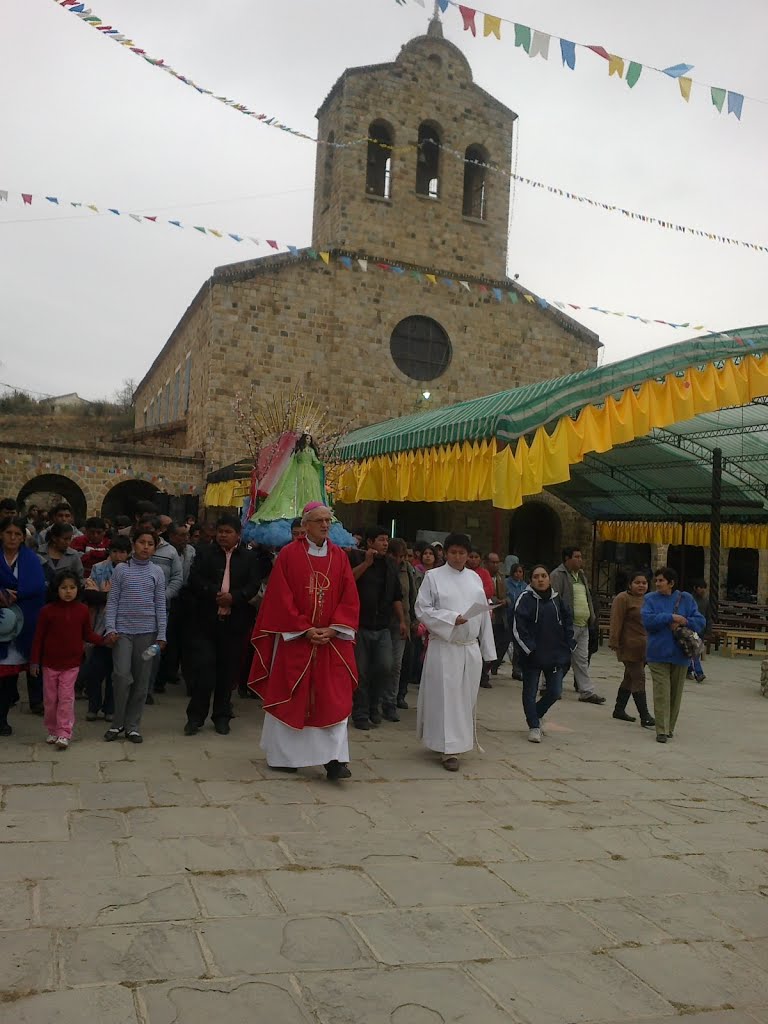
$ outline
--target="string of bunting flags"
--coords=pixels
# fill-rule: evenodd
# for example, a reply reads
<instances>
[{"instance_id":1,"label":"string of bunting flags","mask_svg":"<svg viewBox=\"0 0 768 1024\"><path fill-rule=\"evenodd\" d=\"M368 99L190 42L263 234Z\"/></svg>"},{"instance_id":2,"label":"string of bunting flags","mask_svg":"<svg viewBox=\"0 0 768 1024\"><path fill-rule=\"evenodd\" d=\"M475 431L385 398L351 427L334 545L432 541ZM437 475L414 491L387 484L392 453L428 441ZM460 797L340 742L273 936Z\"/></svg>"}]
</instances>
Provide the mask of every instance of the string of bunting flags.
<instances>
[{"instance_id":1,"label":"string of bunting flags","mask_svg":"<svg viewBox=\"0 0 768 1024\"><path fill-rule=\"evenodd\" d=\"M165 476L142 471L137 471L130 467L98 467L81 464L62 463L26 458L17 459L2 457L0 463L13 466L26 466L31 471L35 471L39 473L44 470L60 471L78 473L82 475L105 474L111 476L145 480L159 486L167 482ZM189 493L199 492L200 488L192 483L185 482L175 485L182 491Z\"/></svg>"},{"instance_id":2,"label":"string of bunting flags","mask_svg":"<svg viewBox=\"0 0 768 1024\"><path fill-rule=\"evenodd\" d=\"M697 331L705 330L705 325L692 322L673 322L658 318L648 318L595 305L578 304L542 298L516 284L512 290L497 286L450 277L427 268L417 269L397 264L283 243L275 239L263 239L198 225L186 225L180 221L122 211L115 207L102 210L94 204L69 201L70 206L129 218L139 223L167 224L179 229L189 228L202 234L239 243L250 243L257 246L266 245L276 252L284 249L292 256L302 256L329 266L335 260L345 269L367 273L370 267L401 277L406 277L429 286L441 286L479 294L501 303L508 302L514 304L522 299L543 309L551 306L565 312L569 310L597 312L606 315L629 318L643 324L654 324ZM35 196L29 193L19 193L25 206L31 206L34 198L59 206L68 204L57 196ZM0 189L0 201L7 201L9 193Z\"/></svg>"},{"instance_id":3,"label":"string of bunting flags","mask_svg":"<svg viewBox=\"0 0 768 1024\"><path fill-rule=\"evenodd\" d=\"M237 243L248 242L257 246L266 245L273 250L284 248L295 255L299 247L278 242L274 239L263 239L241 233L199 225L184 224L181 220L120 210L116 207L100 207L93 203L67 200L57 196L42 196L25 192L14 192L0 188L0 202L7 202L10 196L20 196L23 207L32 207L35 200L57 206L88 210L96 214L108 213L117 216L125 216L139 223L143 222L164 224L179 229L190 228L202 234L209 234L218 238L228 238ZM757 252L768 253L768 246L665 220L597 200L531 179L514 175L510 176L531 187L599 209L605 212L620 214L630 220L719 243L748 249Z\"/></svg>"},{"instance_id":4,"label":"string of bunting flags","mask_svg":"<svg viewBox=\"0 0 768 1024\"><path fill-rule=\"evenodd\" d=\"M162 59L151 57L131 39L110 25L106 24L79 0L53 0L53 2L75 14L87 24L155 67L169 74L187 86L218 101L266 126L273 127L309 142L338 149L344 149L371 144L392 152L420 149L418 143L390 145L366 136L354 140L329 142L293 128L283 122L276 116L259 113L234 100L215 94L174 69ZM722 244L734 245L758 251L768 251L768 247L652 216L611 203L606 203L588 196L532 179L491 163L472 160L473 166L478 166L530 188L543 190L547 193L649 225L702 238ZM463 163L468 163L466 154L442 145L440 151ZM443 11L449 4L459 7L451 0L440 0ZM596 51L604 48L585 46ZM742 110L740 105L738 111L739 118Z\"/></svg>"},{"instance_id":5,"label":"string of bunting flags","mask_svg":"<svg viewBox=\"0 0 768 1024\"><path fill-rule=\"evenodd\" d=\"M689 74L694 65L680 63L663 68L626 58L608 51L602 45L582 43L560 37L460 3L455 0L438 0L439 9L444 13L452 7L461 19L463 29L476 37L479 31L478 16L482 16L482 37L502 40L502 25L511 25L515 48L519 48L532 58L540 57L545 61L549 59L550 45L553 40L559 43L562 66L575 71L577 49L592 52L607 62L608 76L624 80L629 88L633 89L644 71L652 71L677 80L680 94L685 101L689 103L692 84L700 85L709 90L712 104L720 114L725 109L741 121L745 95L734 90L695 81ZM425 0L412 0L420 6L425 8ZM400 6L405 6L408 0L394 0Z\"/></svg>"}]
</instances>

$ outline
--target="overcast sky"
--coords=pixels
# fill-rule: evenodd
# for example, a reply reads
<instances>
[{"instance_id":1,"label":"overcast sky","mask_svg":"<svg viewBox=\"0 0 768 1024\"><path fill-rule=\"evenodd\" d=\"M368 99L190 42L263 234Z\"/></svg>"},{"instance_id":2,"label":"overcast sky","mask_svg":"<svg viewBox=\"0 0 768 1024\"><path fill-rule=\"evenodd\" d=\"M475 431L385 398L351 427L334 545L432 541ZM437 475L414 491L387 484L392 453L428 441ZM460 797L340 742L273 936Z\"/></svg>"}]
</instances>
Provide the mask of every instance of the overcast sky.
<instances>
[{"instance_id":1,"label":"overcast sky","mask_svg":"<svg viewBox=\"0 0 768 1024\"><path fill-rule=\"evenodd\" d=\"M44 393L78 392L89 399L111 394L125 377L139 380L213 267L271 251L104 214L81 213L35 200L32 209L21 207L20 191L166 217L305 246L310 240L315 147L236 113L154 69L48 0L0 0L0 188L17 194L0 206L0 381ZM768 104L745 100L743 119L717 114L707 91L694 85L689 105L680 99L677 82L646 70L633 90L608 74L605 61L579 49L574 73L562 68L554 39L548 63L513 47L512 26L503 26L501 42L464 33L455 7L444 15L445 35L465 51L477 82L519 113L519 174L637 211L768 245L766 187ZM392 60L404 42L426 29L427 12L412 0L405 7L383 0L91 0L93 12L199 83L313 134L316 109L343 68ZM509 270L524 285L548 298L725 329L768 322L768 256L650 227L518 185L511 224ZM603 45L608 51L661 67L683 62L694 65L693 78L768 100L768 68L764 59L768 7L753 0L648 0L632 5L609 0L484 0L483 8L558 36ZM691 333L641 325L598 314L579 314L604 342L607 362L689 337Z\"/></svg>"}]
</instances>

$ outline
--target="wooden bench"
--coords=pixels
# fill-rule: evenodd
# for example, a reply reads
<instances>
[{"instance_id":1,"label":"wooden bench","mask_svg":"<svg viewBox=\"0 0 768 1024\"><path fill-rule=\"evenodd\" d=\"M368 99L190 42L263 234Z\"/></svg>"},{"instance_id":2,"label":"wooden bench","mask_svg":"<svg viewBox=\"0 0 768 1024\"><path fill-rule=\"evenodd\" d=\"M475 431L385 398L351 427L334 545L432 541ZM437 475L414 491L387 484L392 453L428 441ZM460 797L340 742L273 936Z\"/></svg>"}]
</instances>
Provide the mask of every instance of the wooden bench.
<instances>
[{"instance_id":1,"label":"wooden bench","mask_svg":"<svg viewBox=\"0 0 768 1024\"><path fill-rule=\"evenodd\" d=\"M718 627L717 631L720 635L724 650L732 657L736 655L744 655L763 654L756 649L758 642L762 641L768 653L768 631L762 629L758 630L724 627Z\"/></svg>"}]
</instances>

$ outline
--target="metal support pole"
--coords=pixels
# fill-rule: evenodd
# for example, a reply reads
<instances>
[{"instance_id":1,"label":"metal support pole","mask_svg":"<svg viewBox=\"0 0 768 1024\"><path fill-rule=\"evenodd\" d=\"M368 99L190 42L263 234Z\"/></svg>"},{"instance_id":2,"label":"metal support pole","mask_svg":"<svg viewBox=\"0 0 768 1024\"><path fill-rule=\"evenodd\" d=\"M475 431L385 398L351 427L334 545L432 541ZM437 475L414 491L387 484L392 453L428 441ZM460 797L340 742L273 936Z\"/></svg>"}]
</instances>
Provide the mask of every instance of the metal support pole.
<instances>
[{"instance_id":1,"label":"metal support pole","mask_svg":"<svg viewBox=\"0 0 768 1024\"><path fill-rule=\"evenodd\" d=\"M720 599L719 586L720 576L721 542L722 488L722 449L714 448L712 454L712 476L711 513L709 602L712 623L717 624L719 617L719 603Z\"/></svg>"},{"instance_id":2,"label":"metal support pole","mask_svg":"<svg viewBox=\"0 0 768 1024\"><path fill-rule=\"evenodd\" d=\"M687 589L686 584L686 522L683 518L681 525L681 548L680 571L680 589Z\"/></svg>"}]
</instances>

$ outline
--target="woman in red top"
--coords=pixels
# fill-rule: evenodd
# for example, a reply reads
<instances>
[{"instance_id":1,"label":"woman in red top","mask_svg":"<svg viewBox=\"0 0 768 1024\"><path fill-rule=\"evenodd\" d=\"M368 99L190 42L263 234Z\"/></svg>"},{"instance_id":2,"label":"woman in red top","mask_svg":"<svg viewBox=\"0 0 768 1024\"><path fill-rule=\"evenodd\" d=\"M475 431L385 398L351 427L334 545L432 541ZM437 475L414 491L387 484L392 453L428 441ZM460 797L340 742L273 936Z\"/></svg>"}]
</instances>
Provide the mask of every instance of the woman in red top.
<instances>
[{"instance_id":1,"label":"woman in red top","mask_svg":"<svg viewBox=\"0 0 768 1024\"><path fill-rule=\"evenodd\" d=\"M92 630L87 607L79 600L80 590L78 575L74 570L64 569L57 573L50 587L51 602L40 611L32 647L29 670L32 675L38 675L42 665L45 727L48 733L47 742L62 750L67 748L71 739L74 722L74 689L83 656L85 642L101 645L106 641Z\"/></svg>"}]
</instances>

